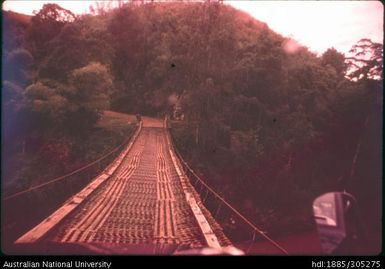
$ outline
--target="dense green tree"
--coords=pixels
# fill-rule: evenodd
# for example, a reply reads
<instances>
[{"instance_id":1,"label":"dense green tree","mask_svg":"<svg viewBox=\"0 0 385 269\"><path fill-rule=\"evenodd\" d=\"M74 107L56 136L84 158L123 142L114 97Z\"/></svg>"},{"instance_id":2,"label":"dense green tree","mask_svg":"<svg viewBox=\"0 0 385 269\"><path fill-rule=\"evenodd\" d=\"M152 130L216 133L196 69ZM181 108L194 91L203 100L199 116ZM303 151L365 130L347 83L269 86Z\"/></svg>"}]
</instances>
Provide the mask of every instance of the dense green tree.
<instances>
[{"instance_id":1,"label":"dense green tree","mask_svg":"<svg viewBox=\"0 0 385 269\"><path fill-rule=\"evenodd\" d=\"M334 48L330 48L324 52L321 57L321 61L324 66L331 65L329 66L333 67L337 75L340 77L344 75L346 71L347 66L345 62L345 55L339 52L335 49Z\"/></svg>"},{"instance_id":2,"label":"dense green tree","mask_svg":"<svg viewBox=\"0 0 385 269\"><path fill-rule=\"evenodd\" d=\"M42 9L35 14L32 18L29 28L27 31L27 39L29 47L31 51L36 59L41 60L46 54L47 49L49 49L48 42L54 38L60 31L64 25L75 20L75 16L72 12L61 7L57 4L44 4Z\"/></svg>"},{"instance_id":3,"label":"dense green tree","mask_svg":"<svg viewBox=\"0 0 385 269\"><path fill-rule=\"evenodd\" d=\"M67 111L68 101L60 92L57 88L50 87L40 81L35 83L28 86L25 91L25 95L27 108L32 114L35 118L35 125L39 126L39 128L49 129L59 125L64 121Z\"/></svg>"},{"instance_id":4,"label":"dense green tree","mask_svg":"<svg viewBox=\"0 0 385 269\"><path fill-rule=\"evenodd\" d=\"M113 55L112 49L106 41L108 34L103 30L103 26L100 26L101 30L94 26L95 24L94 20L91 17L85 16L76 21L63 27L58 35L49 42L50 46L52 47L46 60L41 63L40 67L39 76L58 80L65 82L72 70L83 66L92 61L97 61L107 65L111 65L112 53Z\"/></svg>"},{"instance_id":5,"label":"dense green tree","mask_svg":"<svg viewBox=\"0 0 385 269\"><path fill-rule=\"evenodd\" d=\"M347 58L349 67L349 72L348 76L352 79L358 80L377 79L377 80L382 79L383 57L383 45L379 43L373 42L372 40L364 38L360 40L354 45L350 51L352 56Z\"/></svg>"},{"instance_id":6,"label":"dense green tree","mask_svg":"<svg viewBox=\"0 0 385 269\"><path fill-rule=\"evenodd\" d=\"M6 67L3 72L3 77L5 80L9 80L14 82L23 87L27 85L32 80L33 74L31 69L33 62L33 58L30 52L25 49L19 48L9 52L6 57L5 62Z\"/></svg>"},{"instance_id":7,"label":"dense green tree","mask_svg":"<svg viewBox=\"0 0 385 269\"><path fill-rule=\"evenodd\" d=\"M68 91L68 98L70 102L68 106L69 113L67 120L66 125L70 132L75 132L88 129L96 123L100 116L102 111L108 109L110 104L110 95L113 87L112 78L107 68L103 65L97 62L93 62L81 68L73 70L70 76L70 80L71 90Z\"/></svg>"}]
</instances>

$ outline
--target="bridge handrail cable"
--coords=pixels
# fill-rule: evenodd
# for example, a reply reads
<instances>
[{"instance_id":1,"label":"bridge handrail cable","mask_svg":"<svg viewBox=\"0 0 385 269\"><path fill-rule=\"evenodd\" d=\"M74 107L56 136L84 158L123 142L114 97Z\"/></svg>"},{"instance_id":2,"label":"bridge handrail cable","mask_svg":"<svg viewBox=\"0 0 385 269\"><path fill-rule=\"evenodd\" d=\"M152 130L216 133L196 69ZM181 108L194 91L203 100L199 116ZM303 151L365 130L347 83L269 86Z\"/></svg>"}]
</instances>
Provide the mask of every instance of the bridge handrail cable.
<instances>
[{"instance_id":1,"label":"bridge handrail cable","mask_svg":"<svg viewBox=\"0 0 385 269\"><path fill-rule=\"evenodd\" d=\"M267 235L244 216L235 208L230 204L213 189L202 180L185 161L180 154L176 147L173 144L173 147L179 159L195 178L199 180L203 186L204 186L221 201L231 210L239 217L256 232L260 234L263 238L267 240L278 249L282 252L287 255L289 254L286 250L275 241Z\"/></svg>"},{"instance_id":2,"label":"bridge handrail cable","mask_svg":"<svg viewBox=\"0 0 385 269\"><path fill-rule=\"evenodd\" d=\"M132 137L132 135L131 135L126 139L119 145L112 150L94 161L83 166L67 174L60 176L48 181L38 185L29 188L15 193L3 198L3 201L6 201L32 191L38 189L56 182L78 173L92 166L108 157L115 152L125 145ZM133 133L135 132L134 130Z\"/></svg>"}]
</instances>

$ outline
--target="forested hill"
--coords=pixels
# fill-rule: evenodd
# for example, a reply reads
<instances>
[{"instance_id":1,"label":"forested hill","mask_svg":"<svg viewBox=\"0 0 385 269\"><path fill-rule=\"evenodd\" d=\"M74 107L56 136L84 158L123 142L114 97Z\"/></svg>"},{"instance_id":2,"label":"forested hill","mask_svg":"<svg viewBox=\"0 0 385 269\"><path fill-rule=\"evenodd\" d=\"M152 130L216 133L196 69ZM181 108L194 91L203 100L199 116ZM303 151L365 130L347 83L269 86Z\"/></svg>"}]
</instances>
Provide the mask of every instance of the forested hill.
<instances>
[{"instance_id":1,"label":"forested hill","mask_svg":"<svg viewBox=\"0 0 385 269\"><path fill-rule=\"evenodd\" d=\"M11 11L3 11L2 15L3 19L3 22L6 24L18 26L23 27L27 27L31 20L32 16L27 15ZM6 27L4 27L5 29L6 31Z\"/></svg>"},{"instance_id":2,"label":"forested hill","mask_svg":"<svg viewBox=\"0 0 385 269\"><path fill-rule=\"evenodd\" d=\"M113 10L98 9L91 15L77 16L54 4L46 4L28 23L27 27L8 26L4 34L4 46L3 61L5 68L3 76L4 137L17 137L18 141L31 141L31 136L61 136L66 138L87 133L98 119L103 110L109 108L117 111L153 115L172 111L174 105L177 101L185 117L184 121L174 128L174 135L179 146L188 160L205 174L210 183L217 187L239 207L257 222L272 226L274 216L263 214L264 210L278 214L298 211L299 205L309 214L309 201L321 192L346 188L366 202L373 219L379 217L381 164L382 77L382 45L367 39L360 40L354 47L350 58L331 48L318 57L299 44L270 30L267 25L227 5L212 3L167 3L129 4ZM362 61L363 55L371 59Z\"/></svg>"}]
</instances>

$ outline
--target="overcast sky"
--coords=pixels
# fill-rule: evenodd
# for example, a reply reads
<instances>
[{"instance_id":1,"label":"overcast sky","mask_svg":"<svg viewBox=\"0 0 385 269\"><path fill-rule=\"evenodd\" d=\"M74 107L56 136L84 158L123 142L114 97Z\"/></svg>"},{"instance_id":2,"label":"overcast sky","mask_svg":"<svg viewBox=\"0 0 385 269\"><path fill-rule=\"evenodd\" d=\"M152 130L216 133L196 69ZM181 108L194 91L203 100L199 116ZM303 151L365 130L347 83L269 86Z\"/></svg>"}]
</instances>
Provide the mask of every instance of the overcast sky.
<instances>
[{"instance_id":1,"label":"overcast sky","mask_svg":"<svg viewBox=\"0 0 385 269\"><path fill-rule=\"evenodd\" d=\"M376 42L383 43L383 6L380 1L224 1L229 4L248 13L255 18L268 24L271 29L285 36L289 36L295 39L300 43L316 53L322 53L328 48L333 47L342 52L347 53L352 46L360 39L365 37L371 39ZM11 10L22 13L31 15L34 10L40 10L44 3L50 2L54 2L76 14L88 12L89 6L95 3L95 1L76 0L56 1L6 0L3 4L3 10Z\"/></svg>"}]
</instances>

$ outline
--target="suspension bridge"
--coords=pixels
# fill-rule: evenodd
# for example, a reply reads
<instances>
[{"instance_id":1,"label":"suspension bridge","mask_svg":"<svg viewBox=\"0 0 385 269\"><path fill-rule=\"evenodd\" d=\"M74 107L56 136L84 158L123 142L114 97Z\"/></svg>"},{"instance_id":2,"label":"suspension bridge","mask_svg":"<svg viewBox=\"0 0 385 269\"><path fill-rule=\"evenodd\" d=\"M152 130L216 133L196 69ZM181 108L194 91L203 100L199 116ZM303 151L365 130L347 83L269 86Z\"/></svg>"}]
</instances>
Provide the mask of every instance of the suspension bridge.
<instances>
[{"instance_id":1,"label":"suspension bridge","mask_svg":"<svg viewBox=\"0 0 385 269\"><path fill-rule=\"evenodd\" d=\"M173 145L167 126L167 120L161 120L144 117L127 143L123 144L117 156L95 177L79 191L73 195L42 221L19 237L14 243L17 246L32 245L44 242L59 245L82 245L99 252L127 254L134 253L167 254L206 248L221 250L232 247L232 243L216 219L220 210L228 210L250 229L251 243L258 236L268 242L283 254L287 254L286 250L265 234L221 197L218 193L205 183L186 163ZM7 197L2 201L11 204L11 200L15 199L37 189L65 180L64 176ZM67 175L72 176L84 168Z\"/></svg>"}]
</instances>

